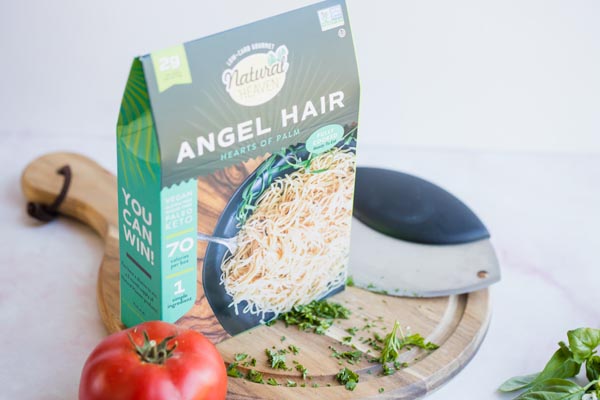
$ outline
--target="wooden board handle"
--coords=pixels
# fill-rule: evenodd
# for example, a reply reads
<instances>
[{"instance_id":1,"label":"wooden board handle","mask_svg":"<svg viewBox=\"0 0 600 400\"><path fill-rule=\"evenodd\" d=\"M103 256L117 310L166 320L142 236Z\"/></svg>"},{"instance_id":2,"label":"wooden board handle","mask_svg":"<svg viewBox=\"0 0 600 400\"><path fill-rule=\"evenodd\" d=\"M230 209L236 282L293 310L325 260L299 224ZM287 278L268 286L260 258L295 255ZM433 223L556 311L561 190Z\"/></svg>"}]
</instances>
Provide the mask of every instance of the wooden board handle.
<instances>
[{"instance_id":1,"label":"wooden board handle","mask_svg":"<svg viewBox=\"0 0 600 400\"><path fill-rule=\"evenodd\" d=\"M75 218L90 226L106 240L110 232L114 237L118 237L117 182L115 176L87 157L72 153L64 153L60 152L44 155L34 160L25 169L21 179L22 191L29 202L38 203L49 205L55 202L60 193L65 181L65 176L57 172L66 165L70 166L71 176L71 182L64 200L58 208L58 213Z\"/></svg>"}]
</instances>

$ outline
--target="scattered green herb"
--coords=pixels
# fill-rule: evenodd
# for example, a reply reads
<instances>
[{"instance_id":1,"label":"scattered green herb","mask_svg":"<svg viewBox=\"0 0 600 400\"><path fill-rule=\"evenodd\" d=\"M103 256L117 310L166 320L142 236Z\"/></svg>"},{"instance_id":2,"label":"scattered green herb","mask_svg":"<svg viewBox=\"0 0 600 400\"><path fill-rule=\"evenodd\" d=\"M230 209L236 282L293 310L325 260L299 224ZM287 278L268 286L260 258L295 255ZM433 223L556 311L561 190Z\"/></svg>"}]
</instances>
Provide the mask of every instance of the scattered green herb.
<instances>
[{"instance_id":1,"label":"scattered green herb","mask_svg":"<svg viewBox=\"0 0 600 400\"><path fill-rule=\"evenodd\" d=\"M293 381L289 380L287 380L286 387L296 387L297 385L297 383Z\"/></svg>"},{"instance_id":2,"label":"scattered green herb","mask_svg":"<svg viewBox=\"0 0 600 400\"><path fill-rule=\"evenodd\" d=\"M265 353L271 366L271 368L276 369L287 370L285 351L281 350L277 351L268 349L265 349Z\"/></svg>"},{"instance_id":3,"label":"scattered green herb","mask_svg":"<svg viewBox=\"0 0 600 400\"><path fill-rule=\"evenodd\" d=\"M347 368L343 368L345 369L340 370L336 376L337 381L341 384L345 385L346 389L352 391L354 390L359 380L359 375L353 371Z\"/></svg>"},{"instance_id":4,"label":"scattered green herb","mask_svg":"<svg viewBox=\"0 0 600 400\"><path fill-rule=\"evenodd\" d=\"M359 362L362 356L362 352L358 350L352 351L341 352L337 352L334 348L330 347L333 351L332 356L333 357L337 359L342 359L347 361L348 363L353 364Z\"/></svg>"},{"instance_id":5,"label":"scattered green herb","mask_svg":"<svg viewBox=\"0 0 600 400\"><path fill-rule=\"evenodd\" d=\"M372 338L367 338L362 341L362 343L366 344L373 348L374 350L379 351L383 350L383 347L379 345L376 339Z\"/></svg>"},{"instance_id":6,"label":"scattered green herb","mask_svg":"<svg viewBox=\"0 0 600 400\"><path fill-rule=\"evenodd\" d=\"M318 334L323 334L332 324L334 319L348 319L350 312L348 309L337 303L321 300L319 301L313 301L306 305L300 305L296 306L289 312L281 314L278 318L285 322L286 326L295 325L301 330L312 330Z\"/></svg>"},{"instance_id":7,"label":"scattered green herb","mask_svg":"<svg viewBox=\"0 0 600 400\"><path fill-rule=\"evenodd\" d=\"M251 358L249 361L245 361L243 364L244 367L248 367L252 366L252 367L256 366L256 360L255 358Z\"/></svg>"},{"instance_id":8,"label":"scattered green herb","mask_svg":"<svg viewBox=\"0 0 600 400\"><path fill-rule=\"evenodd\" d=\"M246 379L252 382L257 383L264 384L264 382L262 373L259 372L255 370L249 370L246 376Z\"/></svg>"},{"instance_id":9,"label":"scattered green herb","mask_svg":"<svg viewBox=\"0 0 600 400\"><path fill-rule=\"evenodd\" d=\"M350 327L352 328L347 328L346 331L347 332L352 336L354 336L358 330L358 328L354 327Z\"/></svg>"},{"instance_id":10,"label":"scattered green herb","mask_svg":"<svg viewBox=\"0 0 600 400\"><path fill-rule=\"evenodd\" d=\"M305 380L307 376L308 372L306 368L302 365L301 364L297 364L295 368L296 370L302 374L302 379Z\"/></svg>"},{"instance_id":11,"label":"scattered green herb","mask_svg":"<svg viewBox=\"0 0 600 400\"><path fill-rule=\"evenodd\" d=\"M380 387L378 390L379 393L382 393L386 390L382 387Z\"/></svg>"},{"instance_id":12,"label":"scattered green herb","mask_svg":"<svg viewBox=\"0 0 600 400\"><path fill-rule=\"evenodd\" d=\"M393 365L396 370L398 370L402 368L406 368L410 365L406 362L404 362L394 361Z\"/></svg>"},{"instance_id":13,"label":"scattered green herb","mask_svg":"<svg viewBox=\"0 0 600 400\"><path fill-rule=\"evenodd\" d=\"M382 375L387 376L394 374L396 371L396 369L392 368L387 364L383 363L385 364L382 364Z\"/></svg>"},{"instance_id":14,"label":"scattered green herb","mask_svg":"<svg viewBox=\"0 0 600 400\"><path fill-rule=\"evenodd\" d=\"M430 342L425 342L425 339L419 333L408 336L403 335L399 322L395 321L392 331L388 334L386 336L383 343L383 348L381 352L380 361L383 364L394 361L398 358L400 351L405 347L415 346L430 351L440 348L439 346ZM398 337L398 330L400 333L401 337Z\"/></svg>"},{"instance_id":15,"label":"scattered green herb","mask_svg":"<svg viewBox=\"0 0 600 400\"><path fill-rule=\"evenodd\" d=\"M356 285L355 284L352 276L350 275L349 275L346 280L346 286L352 287Z\"/></svg>"},{"instance_id":16,"label":"scattered green herb","mask_svg":"<svg viewBox=\"0 0 600 400\"><path fill-rule=\"evenodd\" d=\"M312 386L314 388L318 388L319 387L318 383L313 383Z\"/></svg>"},{"instance_id":17,"label":"scattered green herb","mask_svg":"<svg viewBox=\"0 0 600 400\"><path fill-rule=\"evenodd\" d=\"M297 355L299 352L300 351L298 347L292 344L288 346L288 348L292 353L293 355Z\"/></svg>"},{"instance_id":18,"label":"scattered green herb","mask_svg":"<svg viewBox=\"0 0 600 400\"><path fill-rule=\"evenodd\" d=\"M279 385L277 381L273 378L271 377L272 378L268 378L266 382L269 385L273 386L277 386Z\"/></svg>"},{"instance_id":19,"label":"scattered green herb","mask_svg":"<svg viewBox=\"0 0 600 400\"><path fill-rule=\"evenodd\" d=\"M226 371L228 376L236 378L240 378L244 376L243 375L238 369L237 370L238 364L237 362L232 362L234 363L229 364Z\"/></svg>"},{"instance_id":20,"label":"scattered green herb","mask_svg":"<svg viewBox=\"0 0 600 400\"><path fill-rule=\"evenodd\" d=\"M247 354L243 353L236 353L234 356L235 361L239 362L245 360L248 356Z\"/></svg>"},{"instance_id":21,"label":"scattered green herb","mask_svg":"<svg viewBox=\"0 0 600 400\"><path fill-rule=\"evenodd\" d=\"M352 336L347 336L342 338L342 343L349 344L352 340Z\"/></svg>"},{"instance_id":22,"label":"scattered green herb","mask_svg":"<svg viewBox=\"0 0 600 400\"><path fill-rule=\"evenodd\" d=\"M286 338L285 336L281 336L280 341L283 342L287 339Z\"/></svg>"}]
</instances>

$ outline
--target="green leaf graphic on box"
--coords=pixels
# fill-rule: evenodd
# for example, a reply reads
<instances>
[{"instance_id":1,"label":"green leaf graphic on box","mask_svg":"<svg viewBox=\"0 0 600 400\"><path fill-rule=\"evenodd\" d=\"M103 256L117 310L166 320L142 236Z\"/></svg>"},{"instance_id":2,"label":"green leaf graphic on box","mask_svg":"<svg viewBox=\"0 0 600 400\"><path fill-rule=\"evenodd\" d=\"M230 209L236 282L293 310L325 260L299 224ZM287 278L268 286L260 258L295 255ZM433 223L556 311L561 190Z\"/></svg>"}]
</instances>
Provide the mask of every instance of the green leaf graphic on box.
<instances>
[{"instance_id":1,"label":"green leaf graphic on box","mask_svg":"<svg viewBox=\"0 0 600 400\"><path fill-rule=\"evenodd\" d=\"M341 125L331 124L322 127L315 131L306 141L306 148L310 153L319 154L326 152L335 146L344 136L344 129Z\"/></svg>"},{"instance_id":2,"label":"green leaf graphic on box","mask_svg":"<svg viewBox=\"0 0 600 400\"><path fill-rule=\"evenodd\" d=\"M600 330L591 328L581 328L567 332L570 348L573 354L573 357L577 362L582 363L595 353L595 349L600 345Z\"/></svg>"},{"instance_id":3,"label":"green leaf graphic on box","mask_svg":"<svg viewBox=\"0 0 600 400\"><path fill-rule=\"evenodd\" d=\"M283 61L284 58L287 54L287 50L285 46L281 46L275 51L277 52L272 52L272 51L268 53L268 65L272 65L278 62Z\"/></svg>"},{"instance_id":4,"label":"green leaf graphic on box","mask_svg":"<svg viewBox=\"0 0 600 400\"><path fill-rule=\"evenodd\" d=\"M155 132L146 82L141 61L138 59L134 59L121 105L117 127L117 138L120 143L118 156L119 170L123 172L123 176L127 184L146 184L146 179L156 184L160 176L160 157Z\"/></svg>"}]
</instances>

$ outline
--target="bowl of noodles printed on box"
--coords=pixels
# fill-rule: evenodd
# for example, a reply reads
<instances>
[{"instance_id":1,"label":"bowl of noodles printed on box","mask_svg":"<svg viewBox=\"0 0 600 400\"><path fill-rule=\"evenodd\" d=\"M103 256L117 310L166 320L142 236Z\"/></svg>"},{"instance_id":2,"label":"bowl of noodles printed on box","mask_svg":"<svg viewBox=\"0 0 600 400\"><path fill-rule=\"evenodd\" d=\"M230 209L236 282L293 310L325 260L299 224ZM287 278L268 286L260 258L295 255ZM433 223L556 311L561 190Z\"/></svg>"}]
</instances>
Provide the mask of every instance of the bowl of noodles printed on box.
<instances>
[{"instance_id":1,"label":"bowl of noodles printed on box","mask_svg":"<svg viewBox=\"0 0 600 400\"><path fill-rule=\"evenodd\" d=\"M328 151L318 154L310 153L304 143L292 146L268 158L237 188L219 217L213 233L214 237L235 238L236 248L233 254L225 246L212 242L207 245L202 274L205 295L219 322L228 333L233 335L268 321L300 304L323 298L342 290L345 281L349 250L355 168L356 124L344 126L344 137Z\"/></svg>"}]
</instances>

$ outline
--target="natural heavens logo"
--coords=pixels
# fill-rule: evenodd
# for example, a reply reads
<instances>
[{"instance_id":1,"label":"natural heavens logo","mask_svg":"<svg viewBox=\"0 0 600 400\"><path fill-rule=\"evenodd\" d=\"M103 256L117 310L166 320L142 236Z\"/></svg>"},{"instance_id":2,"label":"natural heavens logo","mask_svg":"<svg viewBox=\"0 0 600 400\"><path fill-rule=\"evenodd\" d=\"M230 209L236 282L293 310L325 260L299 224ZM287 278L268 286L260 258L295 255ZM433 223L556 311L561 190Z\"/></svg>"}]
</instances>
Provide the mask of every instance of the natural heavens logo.
<instances>
[{"instance_id":1,"label":"natural heavens logo","mask_svg":"<svg viewBox=\"0 0 600 400\"><path fill-rule=\"evenodd\" d=\"M253 106L264 104L276 96L284 86L287 71L289 67L288 60L288 50L285 45L281 45L276 49L273 43L255 43L240 49L227 60L228 69L222 73L222 81L231 98L240 105Z\"/></svg>"}]
</instances>

